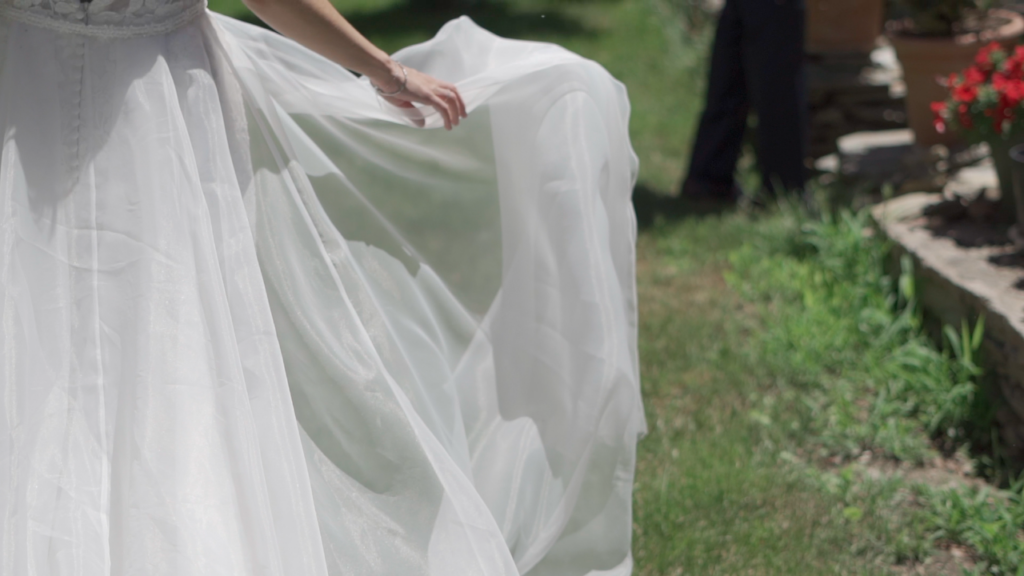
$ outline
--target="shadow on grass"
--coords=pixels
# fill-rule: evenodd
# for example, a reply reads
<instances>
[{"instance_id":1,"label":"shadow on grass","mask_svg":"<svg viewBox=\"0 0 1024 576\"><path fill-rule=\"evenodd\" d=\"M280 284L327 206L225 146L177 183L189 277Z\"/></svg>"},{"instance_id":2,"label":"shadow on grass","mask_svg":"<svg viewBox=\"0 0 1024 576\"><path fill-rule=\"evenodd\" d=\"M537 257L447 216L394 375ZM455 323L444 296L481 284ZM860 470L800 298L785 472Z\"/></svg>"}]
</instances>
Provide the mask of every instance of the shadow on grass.
<instances>
[{"instance_id":1,"label":"shadow on grass","mask_svg":"<svg viewBox=\"0 0 1024 576\"><path fill-rule=\"evenodd\" d=\"M502 3L488 3L475 6L428 9L408 3L404 3L379 10L345 13L346 19L365 36L372 37L415 34L432 36L444 23L463 15L469 16L482 27L500 36L512 38L528 38L540 36L589 36L597 33L576 19L556 9L517 9ZM240 20L267 28L266 24L250 13L239 15ZM562 0L559 4L568 4L570 0Z\"/></svg>"},{"instance_id":2,"label":"shadow on grass","mask_svg":"<svg viewBox=\"0 0 1024 576\"><path fill-rule=\"evenodd\" d=\"M667 224L693 218L702 218L722 215L736 211L735 205L728 205L724 204L712 205L688 202L677 196L671 196L651 188L641 182L637 184L633 192L633 202L639 229L644 230L651 228L657 223Z\"/></svg>"}]
</instances>

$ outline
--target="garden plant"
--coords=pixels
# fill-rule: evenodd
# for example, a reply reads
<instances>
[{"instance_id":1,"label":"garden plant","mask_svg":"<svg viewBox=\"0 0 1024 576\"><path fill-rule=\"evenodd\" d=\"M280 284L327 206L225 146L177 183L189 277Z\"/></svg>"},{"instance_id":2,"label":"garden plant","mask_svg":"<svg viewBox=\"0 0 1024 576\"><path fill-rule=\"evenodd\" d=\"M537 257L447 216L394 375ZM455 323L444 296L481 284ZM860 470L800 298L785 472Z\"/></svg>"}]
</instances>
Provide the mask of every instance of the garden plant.
<instances>
[{"instance_id":1,"label":"garden plant","mask_svg":"<svg viewBox=\"0 0 1024 576\"><path fill-rule=\"evenodd\" d=\"M972 65L961 72L952 74L946 80L949 98L932 103L935 129L941 133L951 129L964 133L975 141L999 139L1006 140L1016 140L1024 137L1024 118L1020 117L1024 109L1021 104L1024 99L1024 46L1009 48L993 41L979 50Z\"/></svg>"},{"instance_id":2,"label":"garden plant","mask_svg":"<svg viewBox=\"0 0 1024 576\"><path fill-rule=\"evenodd\" d=\"M1008 47L995 41L982 47L977 53L972 64L961 72L950 74L946 81L948 94L946 99L931 103L935 130L939 133L951 131L961 134L970 142L988 142L999 177L1004 216L1007 221L1017 220L1018 207L1024 205L1024 190L1015 190L1012 175L1013 168L1009 150L1015 145L1024 143L1024 105L1024 46Z\"/></svg>"}]
</instances>

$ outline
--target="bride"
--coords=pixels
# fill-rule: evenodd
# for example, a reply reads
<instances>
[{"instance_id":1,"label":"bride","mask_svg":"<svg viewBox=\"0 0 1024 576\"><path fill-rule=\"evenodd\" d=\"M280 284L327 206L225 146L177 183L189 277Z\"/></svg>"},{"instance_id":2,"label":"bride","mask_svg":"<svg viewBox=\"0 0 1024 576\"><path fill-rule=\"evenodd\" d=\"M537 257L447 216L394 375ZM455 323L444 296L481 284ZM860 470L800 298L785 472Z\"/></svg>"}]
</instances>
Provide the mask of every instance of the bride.
<instances>
[{"instance_id":1,"label":"bride","mask_svg":"<svg viewBox=\"0 0 1024 576\"><path fill-rule=\"evenodd\" d=\"M637 166L628 141L626 91L598 65L553 45L499 39L464 18L448 23L433 40L388 56L359 35L325 0L249 0L250 7L271 26L302 43L208 12L202 0L0 0L0 509L0 574L11 576L625 575L630 573L631 497L636 440L644 430L638 375L631 191Z\"/></svg>"}]
</instances>

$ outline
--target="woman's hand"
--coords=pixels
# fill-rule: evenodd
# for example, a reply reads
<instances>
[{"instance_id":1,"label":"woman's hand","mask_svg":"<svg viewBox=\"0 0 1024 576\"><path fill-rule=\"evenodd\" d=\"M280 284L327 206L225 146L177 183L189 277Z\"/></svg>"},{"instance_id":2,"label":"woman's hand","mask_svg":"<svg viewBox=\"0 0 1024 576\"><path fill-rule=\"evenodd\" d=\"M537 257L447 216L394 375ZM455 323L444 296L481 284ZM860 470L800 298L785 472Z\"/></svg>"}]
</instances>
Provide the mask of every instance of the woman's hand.
<instances>
[{"instance_id":1,"label":"woman's hand","mask_svg":"<svg viewBox=\"0 0 1024 576\"><path fill-rule=\"evenodd\" d=\"M404 85L404 89L393 95L380 95L389 103L400 108L413 109L415 103L431 106L439 112L443 120L446 130L450 130L459 124L461 119L467 117L466 106L456 86L450 83L439 80L416 70L393 63L390 74L383 78L371 78L371 83L385 94L396 91Z\"/></svg>"},{"instance_id":2,"label":"woman's hand","mask_svg":"<svg viewBox=\"0 0 1024 576\"><path fill-rule=\"evenodd\" d=\"M382 97L393 105L411 111L416 103L431 106L441 114L446 129L450 130L467 116L465 103L454 84L441 81L413 69L404 68L383 51L373 45L339 14L329 0L243 0L248 7L276 30L339 64L366 76L385 94L398 93ZM424 121L420 117L417 123L422 126Z\"/></svg>"}]
</instances>

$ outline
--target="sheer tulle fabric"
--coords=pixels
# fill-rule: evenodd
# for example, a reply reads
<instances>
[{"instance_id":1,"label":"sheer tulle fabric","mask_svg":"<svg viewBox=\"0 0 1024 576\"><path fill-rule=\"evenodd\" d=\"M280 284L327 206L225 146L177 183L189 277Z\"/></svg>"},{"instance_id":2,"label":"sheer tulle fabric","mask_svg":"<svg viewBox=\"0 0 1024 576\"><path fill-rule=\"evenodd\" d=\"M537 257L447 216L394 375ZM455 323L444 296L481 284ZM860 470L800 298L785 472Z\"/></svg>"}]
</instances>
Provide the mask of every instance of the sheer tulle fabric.
<instances>
[{"instance_id":1,"label":"sheer tulle fabric","mask_svg":"<svg viewBox=\"0 0 1024 576\"><path fill-rule=\"evenodd\" d=\"M209 15L167 35L118 40L88 38L0 20L0 232L0 573L29 576L171 575L178 576L628 574L635 443L644 426L638 384L633 257L635 229L629 198L636 167L627 136L628 103L624 90L601 67L554 46L498 39L462 18L447 25L434 40L399 53L402 62L458 83L473 113L456 132L437 130L439 119L425 112L426 129L379 101L368 84L278 35L222 17Z\"/></svg>"}]
</instances>

